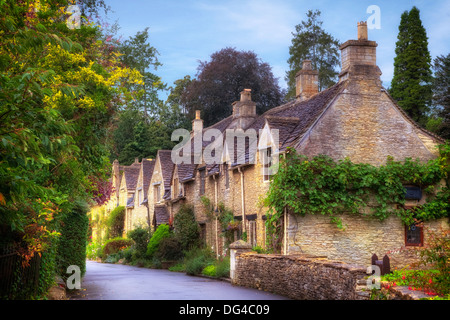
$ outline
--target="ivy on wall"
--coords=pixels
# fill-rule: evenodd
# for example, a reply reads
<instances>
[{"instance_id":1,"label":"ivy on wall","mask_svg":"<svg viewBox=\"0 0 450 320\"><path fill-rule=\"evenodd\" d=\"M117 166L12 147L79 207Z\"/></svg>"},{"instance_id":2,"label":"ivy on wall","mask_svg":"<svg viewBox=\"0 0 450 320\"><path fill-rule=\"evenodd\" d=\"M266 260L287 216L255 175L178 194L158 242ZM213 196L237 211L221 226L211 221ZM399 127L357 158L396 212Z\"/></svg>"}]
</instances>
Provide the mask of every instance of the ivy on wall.
<instances>
[{"instance_id":1,"label":"ivy on wall","mask_svg":"<svg viewBox=\"0 0 450 320\"><path fill-rule=\"evenodd\" d=\"M361 163L354 163L347 159L336 161L327 156L321 155L310 158L296 153L294 149L289 149L280 161L279 169L272 179L269 190L263 202L268 209L268 218L266 222L269 243L277 243L281 231L282 219L285 210L303 216L307 214L319 214L329 216L331 221L336 224L338 228L344 228L339 215L343 213L369 215L382 220L391 215L398 215L406 225L411 225L415 220L425 221L450 215L450 187L448 182L450 167L450 144L439 145L439 157L424 163L418 160L406 159L402 162L395 161L392 157L388 157L386 164L381 166L377 166ZM412 185L420 187L427 197L426 203L409 209L405 208L405 185Z\"/></svg>"}]
</instances>

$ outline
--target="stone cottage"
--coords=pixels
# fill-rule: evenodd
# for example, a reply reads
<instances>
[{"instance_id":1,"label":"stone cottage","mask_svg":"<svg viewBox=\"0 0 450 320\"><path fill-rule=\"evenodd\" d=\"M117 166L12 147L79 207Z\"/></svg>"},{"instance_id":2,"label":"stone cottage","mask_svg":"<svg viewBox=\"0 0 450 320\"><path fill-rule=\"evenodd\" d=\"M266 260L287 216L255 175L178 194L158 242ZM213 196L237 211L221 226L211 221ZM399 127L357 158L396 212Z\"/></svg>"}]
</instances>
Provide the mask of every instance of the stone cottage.
<instances>
[{"instance_id":1,"label":"stone cottage","mask_svg":"<svg viewBox=\"0 0 450 320\"><path fill-rule=\"evenodd\" d=\"M126 231L132 230L138 226L148 227L151 223L150 209L148 199L148 192L156 161L153 159L149 159L143 158L140 164L141 164L133 200L134 200L132 213L129 218L126 222Z\"/></svg>"},{"instance_id":2,"label":"stone cottage","mask_svg":"<svg viewBox=\"0 0 450 320\"><path fill-rule=\"evenodd\" d=\"M188 142L176 150L159 150L148 185L147 199L142 201L148 206L148 220L153 229L163 223L171 224L181 205L186 204L193 207L204 240L218 255L224 253L226 249L224 234L231 229L236 240L243 238L253 246L266 247L266 210L261 203L270 186L270 178L278 158L289 147L306 156L327 155L336 160L348 158L355 163L366 163L378 166L384 164L389 155L396 159L415 158L426 161L437 157L436 146L444 141L439 137L423 129L410 119L383 88L380 79L381 71L376 63L376 42L368 40L367 25L363 22L358 24L357 40L349 40L341 45L341 70L338 83L324 91L318 92L318 72L312 69L311 61L306 60L296 77L296 98L283 105L275 107L261 115L256 115L256 102L252 101L250 88L243 90L238 101L232 104L232 115L205 129L199 111L196 115ZM372 253L382 257L386 252L406 246L410 230L404 226L399 218L391 217L382 222L362 216L342 216L343 223L348 227L342 232L327 217L308 215L300 217L288 212L285 216L283 252L287 254L304 253L325 256L331 259L370 266ZM406 254L391 255L392 266L403 267L412 260ZM219 218L224 208L234 216L228 227L221 225ZM190 156L180 163L173 161L172 152L181 152L190 151ZM448 227L448 218L428 223L429 228ZM129 200L133 193L133 209L129 203L130 215L137 209L136 194L140 191L136 189L128 195ZM124 179L120 185L121 191L131 179L125 178L131 175L124 169ZM415 245L426 243L427 235L423 232ZM426 199L410 200L407 204L411 206L422 203ZM125 194L118 193L119 203L123 203ZM145 211L136 215L145 217Z\"/></svg>"},{"instance_id":3,"label":"stone cottage","mask_svg":"<svg viewBox=\"0 0 450 320\"><path fill-rule=\"evenodd\" d=\"M174 169L174 165L171 159L171 150L159 150L156 157L153 171L148 188L147 203L149 210L150 225L153 232L160 224L170 224L173 218L170 214L166 201L171 197L171 181Z\"/></svg>"},{"instance_id":4,"label":"stone cottage","mask_svg":"<svg viewBox=\"0 0 450 320\"><path fill-rule=\"evenodd\" d=\"M385 164L388 155L399 161L409 157L426 161L437 157L436 146L444 141L439 137L423 129L407 116L382 86L380 78L381 72L376 63L376 42L368 40L367 25L362 21L358 26L358 40L350 40L341 45L342 68L338 83L322 92L318 92L318 72L312 69L310 60L304 61L303 67L296 75L297 99L257 116L250 89L243 90L240 101L233 103L233 115L208 128L203 128L199 116L194 120L193 127L205 134L209 129L216 128L223 134L217 144L222 146L221 161L205 164L205 152L213 143L203 140L202 159L189 179L193 194L185 195L183 201L194 206L199 223L203 226L208 244L219 253L223 251L223 239L220 235L222 231L215 218L207 217L200 196L208 198L215 213L220 203L233 211L235 221L239 221L236 237L243 237L253 245L264 247L266 242L265 221L265 209L261 205L260 199L266 194L270 184L269 166L289 147L306 156L327 155L336 160L348 158L355 163L367 163L378 166ZM325 217L310 216L300 217L288 214L286 218L284 254L304 253L324 255L328 258L369 265L372 253L383 256L386 252L407 246L406 239L409 231L398 218L392 217L382 222L360 216L342 216L347 229L341 232ZM235 140L227 139L228 135L240 130L246 134L256 134L257 142L252 145L251 141L241 146L244 152L240 154ZM402 267L411 261L405 253L390 257L394 265ZM448 227L447 218L428 223L429 228ZM406 205L417 205L425 200L410 200ZM171 183L178 183L180 179L173 179ZM426 235L420 239L422 245Z\"/></svg>"}]
</instances>

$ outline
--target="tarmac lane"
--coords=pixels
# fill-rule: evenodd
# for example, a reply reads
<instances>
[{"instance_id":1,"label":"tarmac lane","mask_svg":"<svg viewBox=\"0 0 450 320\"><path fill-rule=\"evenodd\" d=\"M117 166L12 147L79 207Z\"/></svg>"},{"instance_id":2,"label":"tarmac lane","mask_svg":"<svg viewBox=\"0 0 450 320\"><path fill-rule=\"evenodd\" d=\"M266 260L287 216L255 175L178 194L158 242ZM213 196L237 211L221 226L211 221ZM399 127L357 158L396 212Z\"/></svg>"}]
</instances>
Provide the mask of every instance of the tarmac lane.
<instances>
[{"instance_id":1,"label":"tarmac lane","mask_svg":"<svg viewBox=\"0 0 450 320\"><path fill-rule=\"evenodd\" d=\"M230 282L206 278L186 275L185 273L173 272L167 270L143 268L127 265L102 263L91 261L86 261L86 273L81 282L81 289L70 295L69 300L289 300L288 298L255 289L230 285Z\"/></svg>"}]
</instances>

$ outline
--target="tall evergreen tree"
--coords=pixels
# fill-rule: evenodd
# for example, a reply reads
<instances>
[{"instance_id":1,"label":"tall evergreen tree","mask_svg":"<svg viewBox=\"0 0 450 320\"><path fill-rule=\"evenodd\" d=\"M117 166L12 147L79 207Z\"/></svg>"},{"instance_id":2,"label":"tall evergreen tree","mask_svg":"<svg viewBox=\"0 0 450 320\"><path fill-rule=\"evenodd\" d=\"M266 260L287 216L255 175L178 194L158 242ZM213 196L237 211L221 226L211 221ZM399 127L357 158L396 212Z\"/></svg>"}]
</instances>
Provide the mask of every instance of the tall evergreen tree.
<instances>
[{"instance_id":1,"label":"tall evergreen tree","mask_svg":"<svg viewBox=\"0 0 450 320\"><path fill-rule=\"evenodd\" d=\"M302 22L295 27L296 31L293 35L292 44L289 49L290 56L288 60L290 70L286 72L286 79L288 83L288 90L287 97L291 98L295 96L295 75L301 69L303 60L310 59L314 69L319 71L319 90L325 89L331 86L336 82L338 73L336 69L339 65L339 41L323 30L322 27L323 22L320 19L321 12L318 10L313 11L309 10L307 14L307 20Z\"/></svg>"},{"instance_id":2,"label":"tall evergreen tree","mask_svg":"<svg viewBox=\"0 0 450 320\"><path fill-rule=\"evenodd\" d=\"M398 37L395 50L396 56L394 60L394 74L389 92L392 96L411 118L420 124L425 125L432 97L432 86L431 57L428 48L428 40L425 28L423 26L420 17L420 11L414 6L409 12L405 11L401 16Z\"/></svg>"},{"instance_id":3,"label":"tall evergreen tree","mask_svg":"<svg viewBox=\"0 0 450 320\"><path fill-rule=\"evenodd\" d=\"M438 114L441 118L441 122L439 126L436 131L443 137L450 140L450 53L446 56L442 55L435 58L434 63L434 68L435 74L434 74L433 97L433 104L440 107Z\"/></svg>"}]
</instances>

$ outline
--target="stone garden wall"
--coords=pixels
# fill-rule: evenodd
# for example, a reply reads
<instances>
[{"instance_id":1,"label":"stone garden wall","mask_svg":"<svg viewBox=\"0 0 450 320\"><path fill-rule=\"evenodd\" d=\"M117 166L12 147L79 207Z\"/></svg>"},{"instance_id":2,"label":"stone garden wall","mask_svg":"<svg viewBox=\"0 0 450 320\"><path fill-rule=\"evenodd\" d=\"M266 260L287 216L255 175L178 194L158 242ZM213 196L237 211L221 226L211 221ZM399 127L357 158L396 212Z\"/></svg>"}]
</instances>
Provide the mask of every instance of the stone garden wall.
<instances>
[{"instance_id":1,"label":"stone garden wall","mask_svg":"<svg viewBox=\"0 0 450 320\"><path fill-rule=\"evenodd\" d=\"M367 271L365 267L357 265L328 260L322 257L303 255L271 255L257 254L252 252L238 254L235 260L234 274L231 280L234 285L251 287L299 300L369 300L370 291L367 286Z\"/></svg>"}]
</instances>

